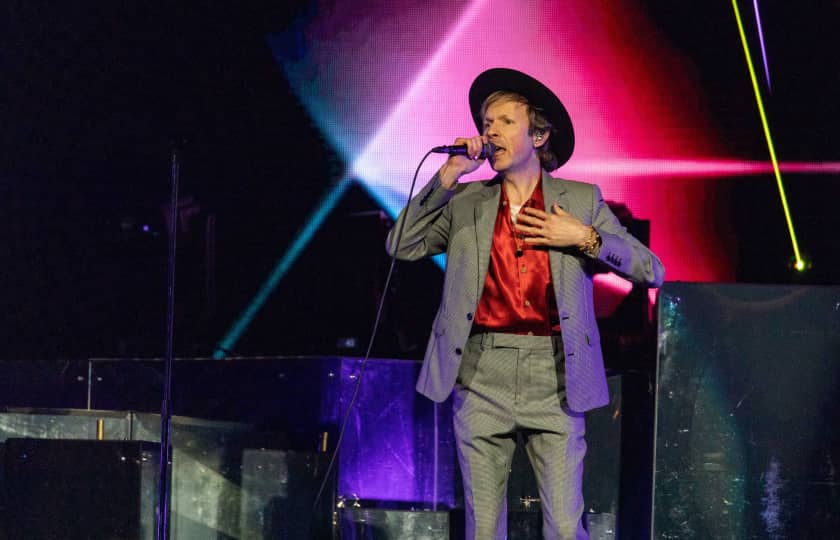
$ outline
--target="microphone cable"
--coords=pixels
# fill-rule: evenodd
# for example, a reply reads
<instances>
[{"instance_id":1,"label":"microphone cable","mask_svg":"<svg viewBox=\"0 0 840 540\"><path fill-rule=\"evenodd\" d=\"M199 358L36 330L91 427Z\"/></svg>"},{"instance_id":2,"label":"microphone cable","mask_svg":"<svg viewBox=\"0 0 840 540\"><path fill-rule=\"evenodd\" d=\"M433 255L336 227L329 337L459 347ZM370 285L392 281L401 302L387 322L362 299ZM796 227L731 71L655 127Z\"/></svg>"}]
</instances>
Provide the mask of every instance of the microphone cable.
<instances>
[{"instance_id":1,"label":"microphone cable","mask_svg":"<svg viewBox=\"0 0 840 540\"><path fill-rule=\"evenodd\" d=\"M373 327L364 357L361 362L358 375L352 396L342 420L335 448L332 453L330 460L316 496L312 508L314 514L335 464L343 439L349 418L358 397L366 365L369 359L381 320L381 316L388 293L391 280L395 266L405 223L405 218L399 224L396 234L396 241L377 311ZM406 205L406 212L411 202L419 171L425 161L436 149L432 149L425 154L416 168L411 184Z\"/></svg>"}]
</instances>

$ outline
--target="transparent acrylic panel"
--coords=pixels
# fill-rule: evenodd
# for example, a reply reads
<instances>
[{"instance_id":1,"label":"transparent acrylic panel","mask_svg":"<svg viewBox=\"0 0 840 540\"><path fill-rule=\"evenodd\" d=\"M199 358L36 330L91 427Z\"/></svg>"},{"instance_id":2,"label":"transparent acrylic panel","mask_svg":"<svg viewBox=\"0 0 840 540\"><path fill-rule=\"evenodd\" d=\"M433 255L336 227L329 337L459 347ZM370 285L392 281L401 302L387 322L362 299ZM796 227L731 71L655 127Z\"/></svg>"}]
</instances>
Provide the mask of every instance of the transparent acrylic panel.
<instances>
[{"instance_id":1,"label":"transparent acrylic panel","mask_svg":"<svg viewBox=\"0 0 840 540\"><path fill-rule=\"evenodd\" d=\"M840 463L840 327L840 287L812 287L668 283L660 290L656 438L653 531L654 538L745 538L832 538L840 528L840 486L836 472Z\"/></svg>"}]
</instances>

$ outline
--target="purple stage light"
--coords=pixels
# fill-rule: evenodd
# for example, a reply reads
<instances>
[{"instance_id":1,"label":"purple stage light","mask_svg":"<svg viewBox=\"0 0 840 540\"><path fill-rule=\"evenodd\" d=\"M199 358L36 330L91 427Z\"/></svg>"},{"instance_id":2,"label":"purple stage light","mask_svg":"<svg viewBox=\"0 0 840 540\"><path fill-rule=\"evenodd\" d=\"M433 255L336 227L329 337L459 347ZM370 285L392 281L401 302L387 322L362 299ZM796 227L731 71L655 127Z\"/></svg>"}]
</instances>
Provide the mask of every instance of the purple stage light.
<instances>
[{"instance_id":1,"label":"purple stage light","mask_svg":"<svg viewBox=\"0 0 840 540\"><path fill-rule=\"evenodd\" d=\"M769 92L772 92L768 61L766 51L762 26L761 20L759 12L758 0L753 1L760 45L768 89Z\"/></svg>"}]
</instances>

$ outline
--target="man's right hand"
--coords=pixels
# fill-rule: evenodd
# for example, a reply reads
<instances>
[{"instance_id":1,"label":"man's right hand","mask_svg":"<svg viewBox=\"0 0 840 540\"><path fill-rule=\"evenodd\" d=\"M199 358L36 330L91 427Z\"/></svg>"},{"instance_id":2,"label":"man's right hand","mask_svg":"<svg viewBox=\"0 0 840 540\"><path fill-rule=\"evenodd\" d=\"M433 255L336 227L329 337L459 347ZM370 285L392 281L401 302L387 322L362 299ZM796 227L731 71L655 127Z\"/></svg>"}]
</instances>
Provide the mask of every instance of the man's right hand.
<instances>
[{"instance_id":1,"label":"man's right hand","mask_svg":"<svg viewBox=\"0 0 840 540\"><path fill-rule=\"evenodd\" d=\"M452 189L460 177L474 171L484 163L485 159L479 159L478 157L481 153L486 142L484 138L480 136L468 138L456 138L453 145L467 145L468 156L451 155L441 168L438 173L442 186L446 189Z\"/></svg>"}]
</instances>

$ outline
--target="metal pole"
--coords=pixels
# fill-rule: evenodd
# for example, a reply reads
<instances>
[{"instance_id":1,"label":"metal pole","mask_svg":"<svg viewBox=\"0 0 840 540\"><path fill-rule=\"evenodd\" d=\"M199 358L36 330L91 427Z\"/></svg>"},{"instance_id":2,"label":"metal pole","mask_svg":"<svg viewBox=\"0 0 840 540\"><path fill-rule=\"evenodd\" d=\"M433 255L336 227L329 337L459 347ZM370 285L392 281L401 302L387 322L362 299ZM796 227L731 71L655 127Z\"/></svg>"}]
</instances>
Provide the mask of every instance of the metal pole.
<instances>
[{"instance_id":1,"label":"metal pole","mask_svg":"<svg viewBox=\"0 0 840 540\"><path fill-rule=\"evenodd\" d=\"M175 280L178 216L179 155L177 147L172 149L171 160L171 187L169 233L167 306L167 315L163 397L161 407L160 461L159 466L159 492L157 510L157 540L166 540L168 536L169 512L169 488L171 452L170 447L171 401L171 388L174 334Z\"/></svg>"}]
</instances>

